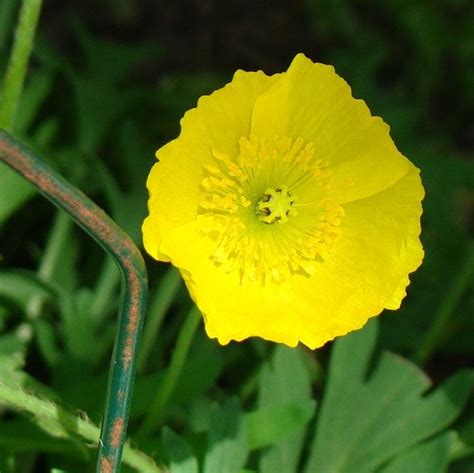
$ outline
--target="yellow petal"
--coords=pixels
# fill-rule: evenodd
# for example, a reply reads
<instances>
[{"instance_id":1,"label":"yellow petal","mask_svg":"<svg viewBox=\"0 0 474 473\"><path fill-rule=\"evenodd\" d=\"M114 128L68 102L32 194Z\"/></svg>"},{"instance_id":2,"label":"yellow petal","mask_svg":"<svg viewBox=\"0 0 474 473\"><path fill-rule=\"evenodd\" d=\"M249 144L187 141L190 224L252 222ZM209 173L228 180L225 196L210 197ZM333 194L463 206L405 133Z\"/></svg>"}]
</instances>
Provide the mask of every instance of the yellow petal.
<instances>
[{"instance_id":1,"label":"yellow petal","mask_svg":"<svg viewBox=\"0 0 474 473\"><path fill-rule=\"evenodd\" d=\"M160 215L157 212L153 211L153 207L157 204L153 201L157 198L155 196L148 201L149 214L145 219L142 226L143 242L145 248L148 254L149 254L154 258L160 261L169 262L169 258L161 252L159 248L161 244L162 236L161 238L162 232L160 227L161 221Z\"/></svg>"},{"instance_id":2,"label":"yellow petal","mask_svg":"<svg viewBox=\"0 0 474 473\"><path fill-rule=\"evenodd\" d=\"M295 297L300 300L302 324L307 330L302 333L302 342L312 347L318 346L326 341L361 327L371 317L377 315L384 309L398 309L405 295L409 280L408 275L419 267L423 258L423 250L419 240L420 228L421 203L424 193L417 168L411 166L410 172L392 187L368 198L344 205L345 214L341 235L327 261L320 265L320 269L312 279L293 281Z\"/></svg>"},{"instance_id":3,"label":"yellow petal","mask_svg":"<svg viewBox=\"0 0 474 473\"><path fill-rule=\"evenodd\" d=\"M316 156L329 162L333 177L334 197L339 203L349 202L367 197L391 186L407 173L410 163L396 148L389 135L389 128L379 117L372 117L369 110L363 101L354 99L348 84L336 74L333 67L313 62L302 54L298 54L293 61L288 70L274 86L258 98L252 118L252 132L259 137L287 136L295 138L302 137L305 141L314 143Z\"/></svg>"},{"instance_id":4,"label":"yellow petal","mask_svg":"<svg viewBox=\"0 0 474 473\"><path fill-rule=\"evenodd\" d=\"M285 74L269 78L262 73L237 73L231 84L198 102L198 107L184 115L180 137L157 152L159 163L154 166L148 180L150 214L143 227L146 250L157 259L169 260L180 269L192 296L203 313L208 334L223 343L255 336L294 346L300 341L313 349L338 336L361 327L370 318L385 309L397 309L405 295L409 275L422 261L423 251L419 240L422 188L417 169L397 151L382 120L372 116L363 101L353 99L348 85L328 66L313 63L299 54ZM308 202L295 194L295 214L289 212L291 194L282 194L287 176L295 178L294 186L317 187L325 197L313 192ZM265 203L263 208L279 215L279 222L262 220L261 215L252 213L251 203ZM307 154L286 156L282 143L305 143ZM300 210L307 213L307 218L295 220ZM262 200L262 192L270 195L274 201ZM238 162L239 143L247 146L242 152ZM313 223L317 215L321 225ZM266 144L260 149L255 142Z\"/></svg>"},{"instance_id":5,"label":"yellow petal","mask_svg":"<svg viewBox=\"0 0 474 473\"><path fill-rule=\"evenodd\" d=\"M192 298L196 303L204 316L206 331L209 337L218 339L221 344L226 344L231 340L239 341L252 336L259 336L265 339L284 343L294 347L298 342L298 335L300 331L297 327L298 320L293 308L294 304L288 283L263 286L244 277L242 282L236 272L226 274L224 270L210 261L209 256L213 251L214 245L210 240L200 235L193 224L188 224L177 229L164 239L162 247L174 265L180 269Z\"/></svg>"},{"instance_id":6,"label":"yellow petal","mask_svg":"<svg viewBox=\"0 0 474 473\"><path fill-rule=\"evenodd\" d=\"M154 165L147 181L150 197L148 206L149 215L142 228L146 250L156 259L164 259L159 250L161 236L173 229L194 219L202 196L201 182L203 177L203 165L213 163L212 150L232 155L238 153L239 139L243 136L248 136L253 108L256 98L278 80L279 75L268 77L262 72L252 72L236 71L232 82L208 96L201 97L196 108L187 112L181 121L181 135L157 151L158 162Z\"/></svg>"},{"instance_id":7,"label":"yellow petal","mask_svg":"<svg viewBox=\"0 0 474 473\"><path fill-rule=\"evenodd\" d=\"M420 265L424 254L419 241L422 189L417 168L411 167L411 171L394 186L366 199L347 204L342 234L328 259L319 265L313 277L295 276L280 284L269 283L264 286L245 278L241 281L237 273L227 274L208 259L215 243L199 234L192 223L178 228L164 238L162 250L181 271L193 298L204 315L208 335L219 340L222 344L255 336L293 346L300 341L311 348L316 348L338 336L361 327L369 318L378 314L385 308L394 309L399 306L409 282L408 275Z\"/></svg>"}]
</instances>

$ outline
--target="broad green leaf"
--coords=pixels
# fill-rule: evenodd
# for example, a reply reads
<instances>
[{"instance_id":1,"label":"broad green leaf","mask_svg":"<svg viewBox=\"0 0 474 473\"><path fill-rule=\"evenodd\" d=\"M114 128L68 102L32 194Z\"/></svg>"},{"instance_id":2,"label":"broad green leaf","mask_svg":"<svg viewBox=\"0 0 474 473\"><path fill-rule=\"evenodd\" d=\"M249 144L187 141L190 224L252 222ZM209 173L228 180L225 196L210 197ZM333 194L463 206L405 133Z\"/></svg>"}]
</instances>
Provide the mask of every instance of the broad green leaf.
<instances>
[{"instance_id":1,"label":"broad green leaf","mask_svg":"<svg viewBox=\"0 0 474 473\"><path fill-rule=\"evenodd\" d=\"M424 473L446 473L450 458L450 451L454 435L454 432L447 432L437 436L433 439L418 445L397 457L384 468L379 473L405 473L409 472Z\"/></svg>"},{"instance_id":2,"label":"broad green leaf","mask_svg":"<svg viewBox=\"0 0 474 473\"><path fill-rule=\"evenodd\" d=\"M63 354L59 346L59 340L57 340L57 335L53 323L42 319L37 319L34 323L34 327L37 345L41 354L51 367L53 367L61 361Z\"/></svg>"},{"instance_id":3,"label":"broad green leaf","mask_svg":"<svg viewBox=\"0 0 474 473\"><path fill-rule=\"evenodd\" d=\"M35 273L24 271L0 271L0 298L4 299L18 306L22 311L26 311L31 300L36 297L40 297L45 300L51 297L54 293L53 289L39 279Z\"/></svg>"},{"instance_id":4,"label":"broad green leaf","mask_svg":"<svg viewBox=\"0 0 474 473\"><path fill-rule=\"evenodd\" d=\"M299 350L286 347L279 344L275 349L271 362L264 367L260 381L258 404L260 409L267 409L274 406L286 406L290 403L301 403L306 406L311 397L310 377L302 356L304 355ZM279 471L290 473L296 471L303 444L306 422L300 424L300 428L293 432L275 445L263 452L260 459L260 473L273 473ZM290 426L285 427L289 430Z\"/></svg>"},{"instance_id":5,"label":"broad green leaf","mask_svg":"<svg viewBox=\"0 0 474 473\"><path fill-rule=\"evenodd\" d=\"M15 386L23 384L23 380L27 377L26 373L18 370L18 366L23 365L24 361L23 354L19 354L15 356L7 356L0 354L0 383L11 386Z\"/></svg>"},{"instance_id":6,"label":"broad green leaf","mask_svg":"<svg viewBox=\"0 0 474 473\"><path fill-rule=\"evenodd\" d=\"M87 363L94 363L99 355L102 351L101 334L97 333L97 318L92 317L91 308L93 303L92 292L86 288L82 288L76 292L68 295L61 300L61 311L63 315L63 323L61 329L63 335L64 343L68 353L73 357Z\"/></svg>"},{"instance_id":7,"label":"broad green leaf","mask_svg":"<svg viewBox=\"0 0 474 473\"><path fill-rule=\"evenodd\" d=\"M218 348L207 341L209 343L199 345L199 350L194 350L191 355L187 359L184 365L175 390L173 394L173 404L177 405L196 398L214 383L221 371L223 363L221 354ZM131 407L131 418L134 418L145 413L153 400L165 376L166 369L150 376L142 376L137 378L137 383L134 392L134 402Z\"/></svg>"},{"instance_id":8,"label":"broad green leaf","mask_svg":"<svg viewBox=\"0 0 474 473\"><path fill-rule=\"evenodd\" d=\"M289 436L295 432L303 429L313 416L316 408L316 402L312 400L302 400L302 401L276 405L266 407L250 413L245 414L245 420L249 450L257 449L274 444Z\"/></svg>"},{"instance_id":9,"label":"broad green leaf","mask_svg":"<svg viewBox=\"0 0 474 473\"><path fill-rule=\"evenodd\" d=\"M189 430L196 433L207 432L210 426L210 418L216 407L215 401L204 395L197 397L195 397L187 402L184 408Z\"/></svg>"},{"instance_id":10,"label":"broad green leaf","mask_svg":"<svg viewBox=\"0 0 474 473\"><path fill-rule=\"evenodd\" d=\"M57 363L54 367L54 374L56 386L62 389L90 381L91 373L95 371L105 353L109 351L113 343L114 326L99 327L101 319L93 315L91 308L94 301L90 290L84 287L76 291L65 294L59 299L61 321L58 328L58 337L62 342L64 348L62 357L56 359ZM41 341L47 343L51 341L51 334L46 334L49 339ZM53 352L45 354L54 356ZM46 345L46 349L51 348Z\"/></svg>"},{"instance_id":11,"label":"broad green leaf","mask_svg":"<svg viewBox=\"0 0 474 473\"><path fill-rule=\"evenodd\" d=\"M89 418L95 421L100 421L103 411L104 406L102 397L97 395L97 393L105 393L107 386L107 372L103 370L100 374L94 375L88 372L84 379L76 380L69 378L69 383L65 384L63 380L59 379L62 399L68 404L83 412L87 412ZM137 393L136 386L145 384L143 379L137 379L137 383L134 389L134 401L132 407L141 401L135 395ZM66 372L67 366L62 368L62 372ZM151 383L146 383L148 388L151 389Z\"/></svg>"},{"instance_id":12,"label":"broad green leaf","mask_svg":"<svg viewBox=\"0 0 474 473\"><path fill-rule=\"evenodd\" d=\"M372 321L364 329L338 340L334 346L329 369L329 380L326 388L307 467L306 473L346 472L371 473L397 455L427 438L439 432L453 421L463 408L473 381L473 372L465 370L457 373L435 390L427 394L432 382L415 365L391 353L382 353L373 369L370 373L370 363L377 336L377 321Z\"/></svg>"},{"instance_id":13,"label":"broad green leaf","mask_svg":"<svg viewBox=\"0 0 474 473\"><path fill-rule=\"evenodd\" d=\"M204 464L204 473L239 473L244 466L248 453L246 442L246 435L242 412L238 401L234 400L230 400L223 406L215 410L211 418L207 442L207 446Z\"/></svg>"},{"instance_id":14,"label":"broad green leaf","mask_svg":"<svg viewBox=\"0 0 474 473\"><path fill-rule=\"evenodd\" d=\"M65 439L53 438L28 420L24 419L17 419L9 421L0 422L0 451L4 449L11 452L44 452L57 453L75 458L91 459L94 455L91 451L82 446L78 449L76 444Z\"/></svg>"},{"instance_id":15,"label":"broad green leaf","mask_svg":"<svg viewBox=\"0 0 474 473\"><path fill-rule=\"evenodd\" d=\"M162 439L164 447L170 462L169 466L170 470L170 473L198 473L199 469L197 460L187 442L180 436L165 426L162 433Z\"/></svg>"},{"instance_id":16,"label":"broad green leaf","mask_svg":"<svg viewBox=\"0 0 474 473\"><path fill-rule=\"evenodd\" d=\"M22 366L24 361L23 359L26 347L31 337L31 327L26 323L21 325L14 331L0 336L0 356L9 361L3 365L16 369Z\"/></svg>"},{"instance_id":17,"label":"broad green leaf","mask_svg":"<svg viewBox=\"0 0 474 473\"><path fill-rule=\"evenodd\" d=\"M139 88L129 84L125 89L123 85L124 80L141 60L152 57L157 55L160 49L156 44L143 44L138 47L131 47L125 44L119 44L99 39L90 35L82 25L76 22L74 26L85 57L84 64L80 71L70 70L70 78L75 92L78 115L80 144L86 152L93 153L96 149L113 124L122 115L134 104L146 100L146 94Z\"/></svg>"},{"instance_id":18,"label":"broad green leaf","mask_svg":"<svg viewBox=\"0 0 474 473\"><path fill-rule=\"evenodd\" d=\"M31 327L27 324L21 324L15 331L4 335L0 336L0 385L15 389L19 389L20 386L29 391L51 399L57 399L58 395L50 389L39 382L26 372L21 370L25 362L25 354L31 335L30 331Z\"/></svg>"},{"instance_id":19,"label":"broad green leaf","mask_svg":"<svg viewBox=\"0 0 474 473\"><path fill-rule=\"evenodd\" d=\"M15 471L15 460L14 456L9 449L6 449L0 448L0 471L3 473L14 473Z\"/></svg>"},{"instance_id":20,"label":"broad green leaf","mask_svg":"<svg viewBox=\"0 0 474 473\"><path fill-rule=\"evenodd\" d=\"M195 397L202 393L209 387L213 385L215 381L222 371L223 367L223 357L221 352L215 344L209 343L209 340L198 336L194 342L194 346L189 356L184 365L175 390L173 396L174 402L182 402Z\"/></svg>"},{"instance_id":21,"label":"broad green leaf","mask_svg":"<svg viewBox=\"0 0 474 473\"><path fill-rule=\"evenodd\" d=\"M20 370L24 364L25 355L27 343L26 337L22 335L22 331L26 328L30 328L25 324L24 326L20 326L16 331L0 336L0 383L11 385L16 385L23 384L28 377L28 375Z\"/></svg>"},{"instance_id":22,"label":"broad green leaf","mask_svg":"<svg viewBox=\"0 0 474 473\"><path fill-rule=\"evenodd\" d=\"M21 387L33 393L56 400L60 397L53 390L42 384L30 375L21 370L25 362L25 356L26 344L17 333L10 333L0 337L0 386L3 385L9 388L18 389Z\"/></svg>"}]
</instances>

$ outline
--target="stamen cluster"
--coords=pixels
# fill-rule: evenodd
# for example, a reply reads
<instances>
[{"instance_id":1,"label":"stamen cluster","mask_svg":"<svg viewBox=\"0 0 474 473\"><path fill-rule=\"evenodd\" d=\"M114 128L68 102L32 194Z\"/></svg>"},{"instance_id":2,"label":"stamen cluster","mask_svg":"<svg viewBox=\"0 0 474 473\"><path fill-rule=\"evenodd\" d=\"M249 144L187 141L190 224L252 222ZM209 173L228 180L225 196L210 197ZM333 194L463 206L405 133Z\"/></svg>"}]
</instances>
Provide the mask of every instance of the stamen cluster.
<instances>
[{"instance_id":1,"label":"stamen cluster","mask_svg":"<svg viewBox=\"0 0 474 473\"><path fill-rule=\"evenodd\" d=\"M318 263L327 257L340 231L339 227L344 210L331 198L330 175L326 163L314 156L314 147L300 138L279 137L259 139L252 137L239 139L240 151L238 156L229 156L213 150L214 163L204 165L205 176L201 183L206 197L199 205L199 229L216 243L210 259L227 272L239 271L240 277L265 282L283 282L291 273L309 277L316 271Z\"/></svg>"}]
</instances>

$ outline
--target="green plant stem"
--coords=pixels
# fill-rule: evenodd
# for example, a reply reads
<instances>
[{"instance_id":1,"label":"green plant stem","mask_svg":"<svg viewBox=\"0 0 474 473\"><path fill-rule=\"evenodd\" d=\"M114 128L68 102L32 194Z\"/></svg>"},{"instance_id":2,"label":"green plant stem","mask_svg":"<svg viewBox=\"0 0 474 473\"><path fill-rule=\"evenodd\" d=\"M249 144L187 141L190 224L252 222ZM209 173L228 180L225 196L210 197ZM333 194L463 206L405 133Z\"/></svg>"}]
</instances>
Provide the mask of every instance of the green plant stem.
<instances>
[{"instance_id":1,"label":"green plant stem","mask_svg":"<svg viewBox=\"0 0 474 473\"><path fill-rule=\"evenodd\" d=\"M190 311L184 323L181 328L175 348L173 352L169 366L155 396L154 401L137 433L137 437L143 437L151 433L160 423L163 412L163 408L165 407L175 388L185 362L193 337L201 319L201 315L195 306Z\"/></svg>"},{"instance_id":2,"label":"green plant stem","mask_svg":"<svg viewBox=\"0 0 474 473\"><path fill-rule=\"evenodd\" d=\"M260 380L262 369L261 365L253 371L242 384L239 390L239 398L243 401L248 400L252 395L258 388L258 384Z\"/></svg>"},{"instance_id":3,"label":"green plant stem","mask_svg":"<svg viewBox=\"0 0 474 473\"><path fill-rule=\"evenodd\" d=\"M120 274L114 262L107 258L103 265L102 270L95 287L94 292L94 302L91 308L91 312L92 316L97 318L104 317L110 305L112 298L115 297L117 287L120 281Z\"/></svg>"},{"instance_id":4,"label":"green plant stem","mask_svg":"<svg viewBox=\"0 0 474 473\"><path fill-rule=\"evenodd\" d=\"M13 24L17 0L2 0L0 3L0 56L6 48L7 41Z\"/></svg>"},{"instance_id":5,"label":"green plant stem","mask_svg":"<svg viewBox=\"0 0 474 473\"><path fill-rule=\"evenodd\" d=\"M60 257L73 225L72 219L65 212L58 211L55 218L48 240L40 265L37 272L39 279L45 283L49 283L60 261ZM31 299L27 307L27 315L30 320L37 319L41 314L42 309L46 296L39 295Z\"/></svg>"},{"instance_id":6,"label":"green plant stem","mask_svg":"<svg viewBox=\"0 0 474 473\"><path fill-rule=\"evenodd\" d=\"M149 357L155 343L156 338L162 322L181 285L181 277L178 271L171 266L161 280L159 286L149 304L149 308L147 314L143 338L137 363L137 370L140 374L145 370Z\"/></svg>"},{"instance_id":7,"label":"green plant stem","mask_svg":"<svg viewBox=\"0 0 474 473\"><path fill-rule=\"evenodd\" d=\"M24 0L21 7L13 46L4 80L1 96L0 113L0 127L10 131L12 130L14 119L24 82L27 70L29 58L31 53L35 33L39 17L42 4L42 0Z\"/></svg>"},{"instance_id":8,"label":"green plant stem","mask_svg":"<svg viewBox=\"0 0 474 473\"><path fill-rule=\"evenodd\" d=\"M14 388L0 383L0 403L5 404L9 407L16 410L25 411L31 414L41 422L47 422L51 425L56 425L58 430L64 429L72 438L79 436L89 442L96 444L99 438L100 430L87 419L77 416L54 403L50 401L39 398L18 388ZM152 460L143 453L132 448L128 445L125 445L123 453L123 459L126 464L140 472L147 473L162 473L163 471Z\"/></svg>"},{"instance_id":9,"label":"green plant stem","mask_svg":"<svg viewBox=\"0 0 474 473\"><path fill-rule=\"evenodd\" d=\"M445 335L447 327L454 312L457 307L464 292L469 286L474 274L474 241L471 241L468 246L467 253L464 262L441 303L432 323L430 328L424 337L413 357L414 361L422 366L426 364Z\"/></svg>"}]
</instances>

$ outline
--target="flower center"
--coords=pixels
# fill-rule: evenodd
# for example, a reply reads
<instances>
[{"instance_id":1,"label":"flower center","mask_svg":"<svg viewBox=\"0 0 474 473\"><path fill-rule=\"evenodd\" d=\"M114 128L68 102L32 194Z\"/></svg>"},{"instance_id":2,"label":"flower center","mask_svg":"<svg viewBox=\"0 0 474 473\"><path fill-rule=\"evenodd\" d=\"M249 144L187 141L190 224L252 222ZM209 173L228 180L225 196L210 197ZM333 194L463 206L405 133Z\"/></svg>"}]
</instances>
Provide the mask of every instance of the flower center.
<instances>
[{"instance_id":1,"label":"flower center","mask_svg":"<svg viewBox=\"0 0 474 473\"><path fill-rule=\"evenodd\" d=\"M287 223L289 215L296 215L296 211L293 206L295 199L288 190L287 186L282 186L275 189L268 188L257 203L256 210L257 217L263 222L267 224L272 224L276 222L281 223Z\"/></svg>"},{"instance_id":2,"label":"flower center","mask_svg":"<svg viewBox=\"0 0 474 473\"><path fill-rule=\"evenodd\" d=\"M300 138L276 137L272 139L259 139L252 137L239 140L240 149L238 156L230 156L213 150L213 160L204 166L204 177L201 184L203 198L198 209L198 228L214 242L214 249L209 256L212 262L228 273L237 271L241 279L257 280L264 284L269 282L280 283L291 275L310 277L322 261L327 258L340 232L340 222L344 211L331 197L330 173L326 163L314 156L314 147Z\"/></svg>"}]
</instances>

